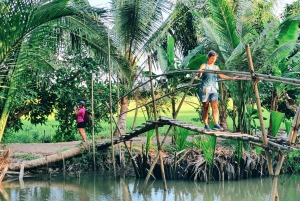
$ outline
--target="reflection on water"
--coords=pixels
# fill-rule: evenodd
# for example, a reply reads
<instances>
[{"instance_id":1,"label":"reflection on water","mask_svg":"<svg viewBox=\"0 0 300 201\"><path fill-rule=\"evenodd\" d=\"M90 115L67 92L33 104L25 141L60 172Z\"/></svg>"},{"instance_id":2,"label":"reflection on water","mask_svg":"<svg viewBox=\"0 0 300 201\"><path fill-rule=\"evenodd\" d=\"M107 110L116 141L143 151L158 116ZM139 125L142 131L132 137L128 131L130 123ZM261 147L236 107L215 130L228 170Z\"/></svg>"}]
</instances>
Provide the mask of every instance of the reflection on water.
<instances>
[{"instance_id":1,"label":"reflection on water","mask_svg":"<svg viewBox=\"0 0 300 201\"><path fill-rule=\"evenodd\" d=\"M23 201L27 200L34 201L88 201L94 200L95 201L143 201L209 201L269 201L271 192L272 182L272 178L258 179L252 179L237 181L213 182L208 184L200 182L182 181L167 181L168 189L165 193L163 189L163 183L161 180L149 181L147 187L143 193L139 193L144 180L130 177L119 177L115 180L113 177L96 174L81 175L81 179L68 176L60 176L54 177L50 180L47 180L47 176L41 176L38 178L24 178L24 181L17 180L3 183L4 192L1 191L0 200ZM281 201L300 201L300 183L299 179L289 176L280 176L278 190Z\"/></svg>"}]
</instances>

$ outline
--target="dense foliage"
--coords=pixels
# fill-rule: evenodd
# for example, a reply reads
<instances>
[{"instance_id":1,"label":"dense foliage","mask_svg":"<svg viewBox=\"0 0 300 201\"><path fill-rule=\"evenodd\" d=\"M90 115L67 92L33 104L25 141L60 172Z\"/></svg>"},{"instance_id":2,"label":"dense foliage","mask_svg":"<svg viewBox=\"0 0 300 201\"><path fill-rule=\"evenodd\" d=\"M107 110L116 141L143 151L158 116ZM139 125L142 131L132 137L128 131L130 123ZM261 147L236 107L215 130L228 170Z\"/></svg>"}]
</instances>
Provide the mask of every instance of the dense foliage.
<instances>
[{"instance_id":1,"label":"dense foliage","mask_svg":"<svg viewBox=\"0 0 300 201\"><path fill-rule=\"evenodd\" d=\"M245 53L245 45L250 44L255 70L261 73L298 79L299 63L299 27L299 17L297 13L299 1L286 7L281 22L272 12L274 2L257 0L251 1L216 0L188 1L179 1L174 4L166 0L111 1L111 9L93 8L85 1L76 0L71 4L66 0L60 1L56 0L50 1L39 0L7 1L0 2L2 32L0 32L0 63L1 73L0 126L2 134L5 128L22 129L20 118L26 116L33 124L46 123L49 115L54 113L59 123L55 141L73 140L76 132L72 111L74 104L80 100L85 100L91 108L91 81L93 76L94 88L95 120L108 120L108 111L105 104L110 100L108 79L112 78L113 88L112 99L116 104L120 104L120 115L118 123L123 133L126 128L126 112L128 108L128 98L134 98L139 102L145 102L149 96L149 84L128 94L137 84L148 80L148 62L152 62L154 68L167 72L187 67L195 66L204 61L206 53L212 48L219 53L218 65L222 70L249 71L247 57ZM251 115L247 115L247 107L254 102L251 83L248 81L220 82L220 106L221 122L225 127L227 114L234 120L234 130L250 132ZM263 82L259 84L263 106L269 110L276 110L286 113L287 119L294 115L286 104L287 99L292 99L295 105L298 101L298 92L295 87L280 83ZM171 110L174 114L176 103L176 90L191 78L184 75L162 77L155 86L156 97L169 93L175 93L170 96ZM229 97L233 99L234 108L228 108ZM152 118L150 103L147 107L148 118ZM147 60L147 55L151 55L152 60ZM118 103L116 97L122 97ZM115 114L118 107L114 107Z\"/></svg>"}]
</instances>

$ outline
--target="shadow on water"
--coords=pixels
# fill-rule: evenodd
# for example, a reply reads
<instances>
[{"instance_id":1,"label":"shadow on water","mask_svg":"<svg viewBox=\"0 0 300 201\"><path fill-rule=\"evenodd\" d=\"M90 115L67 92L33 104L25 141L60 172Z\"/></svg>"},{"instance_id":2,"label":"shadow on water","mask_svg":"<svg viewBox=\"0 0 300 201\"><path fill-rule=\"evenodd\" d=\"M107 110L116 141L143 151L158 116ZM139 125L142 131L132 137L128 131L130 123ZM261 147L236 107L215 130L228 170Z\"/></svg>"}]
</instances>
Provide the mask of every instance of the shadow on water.
<instances>
[{"instance_id":1,"label":"shadow on water","mask_svg":"<svg viewBox=\"0 0 300 201\"><path fill-rule=\"evenodd\" d=\"M0 186L0 200L6 200L21 201L29 200L33 201L50 200L61 201L65 200L84 201L98 200L105 201L143 201L157 201L211 201L269 201L272 185L272 178L256 179L252 179L237 181L212 182L207 184L202 182L180 181L168 181L168 191L163 191L163 183L161 180L149 181L144 193L140 193L144 180L131 177L119 177L115 180L112 176L97 174L85 174L78 178L69 176L59 175L48 180L47 175L43 175L33 178L24 178L24 180L18 180L3 182L3 187ZM281 176L280 175L278 189L280 200L287 201L300 201L300 183L299 179L289 175Z\"/></svg>"}]
</instances>

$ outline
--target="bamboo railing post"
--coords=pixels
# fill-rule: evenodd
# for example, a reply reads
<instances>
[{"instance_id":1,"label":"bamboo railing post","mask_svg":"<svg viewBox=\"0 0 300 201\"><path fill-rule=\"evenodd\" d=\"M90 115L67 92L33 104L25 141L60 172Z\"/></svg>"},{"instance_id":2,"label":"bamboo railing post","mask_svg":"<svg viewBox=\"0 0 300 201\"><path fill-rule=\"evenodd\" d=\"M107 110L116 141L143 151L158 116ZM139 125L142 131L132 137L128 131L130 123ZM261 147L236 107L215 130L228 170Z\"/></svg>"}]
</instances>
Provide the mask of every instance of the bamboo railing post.
<instances>
[{"instance_id":1,"label":"bamboo railing post","mask_svg":"<svg viewBox=\"0 0 300 201\"><path fill-rule=\"evenodd\" d=\"M143 192L145 188L150 177L150 175L152 172L154 168L155 164L156 164L159 157L159 153L157 153L155 158L154 161L153 161L148 173L141 190L140 192ZM189 88L188 88L185 93L178 107L176 112L175 113L174 117L176 120L176 118L181 107L183 103L185 98L189 91ZM170 131L171 131L172 125L170 125L161 144L162 147L165 142L167 138ZM195 74L189 84L192 84L194 81L197 75Z\"/></svg>"},{"instance_id":2,"label":"bamboo railing post","mask_svg":"<svg viewBox=\"0 0 300 201\"><path fill-rule=\"evenodd\" d=\"M259 119L261 127L262 133L262 138L264 146L267 146L268 144L267 134L266 133L264 124L263 119L262 111L261 107L261 103L259 95L258 87L257 86L258 78L255 80L253 80L253 85L256 101L257 108L259 115ZM252 78L255 78L254 67L252 61L252 59L249 45L247 43L246 47L246 50L248 58L248 60ZM268 166L269 173L270 175L274 175L274 173L272 165L272 159L270 153L267 151L269 150L265 150Z\"/></svg>"}]
</instances>

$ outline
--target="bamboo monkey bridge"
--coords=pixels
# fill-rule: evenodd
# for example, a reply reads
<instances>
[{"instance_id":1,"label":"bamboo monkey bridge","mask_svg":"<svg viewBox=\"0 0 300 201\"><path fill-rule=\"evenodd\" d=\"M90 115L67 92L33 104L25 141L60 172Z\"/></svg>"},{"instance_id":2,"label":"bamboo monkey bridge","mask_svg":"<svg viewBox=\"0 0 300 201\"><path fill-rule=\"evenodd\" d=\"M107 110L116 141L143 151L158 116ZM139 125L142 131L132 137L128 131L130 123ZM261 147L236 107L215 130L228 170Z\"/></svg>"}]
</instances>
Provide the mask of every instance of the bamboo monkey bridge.
<instances>
[{"instance_id":1,"label":"bamboo monkey bridge","mask_svg":"<svg viewBox=\"0 0 300 201\"><path fill-rule=\"evenodd\" d=\"M179 90L186 89L185 93L174 115L174 119L163 117L155 117L154 121L148 121L130 132L121 134L119 138L112 139L112 142L106 142L96 145L96 149L99 150L105 149L115 144L128 141L137 136L151 130L155 130L157 134L157 128L167 125L169 128L162 142L158 142L158 152L151 166L142 189L143 192L154 166L161 157L160 152L170 131L173 126L181 127L195 132L199 134L205 134L227 139L232 139L252 142L262 147L266 150L266 156L268 163L269 174L274 176L272 197L274 195L271 200L275 200L275 197L278 197L277 188L277 177L279 174L286 152L297 150L293 146L295 142L300 121L300 109L297 110L289 137L285 140L278 138L274 138L268 137L265 131L262 118L261 107L257 85L258 80L262 80L276 82L298 86L300 86L300 80L290 79L260 74L256 74L255 75L249 48L247 45L246 47L250 69L250 73L246 72L222 71L204 70L202 72L230 74L240 76L239 80L252 80L259 113L262 132L262 136L255 136L246 134L215 131L207 132L201 127L185 122L176 119L185 98L190 88L196 86L194 83L195 75L189 84L174 91L174 93L178 92ZM278 151L280 158L274 173L272 165L272 159L268 150ZM56 162L57 158L48 156L46 160L35 159L41 161L40 165L46 164L50 162ZM187 73L195 73L198 71L186 70L181 71L176 71L163 74L163 75L186 72ZM22 164L22 168L33 168L33 160ZM150 81L152 94L153 94L153 85L151 84L154 78L162 75L157 75L153 76L150 74L150 80L139 86L141 86ZM61 158L66 159L71 157L69 149L66 153L60 153ZM152 101L146 104L152 103L155 110L155 104L158 99L153 96ZM19 170L20 166L10 166L10 169L15 170ZM161 167L162 175L164 175L163 162ZM149 61L149 73L151 70L151 64ZM76 151L80 152L80 147L76 147ZM140 87L138 86L129 93L130 93ZM164 188L167 189L165 181L164 183ZM154 111L154 115L156 115L156 111ZM135 108L140 108L141 106Z\"/></svg>"},{"instance_id":2,"label":"bamboo monkey bridge","mask_svg":"<svg viewBox=\"0 0 300 201\"><path fill-rule=\"evenodd\" d=\"M179 120L166 117L160 116L158 121L148 121L132 131L125 134L120 137L113 140L113 144L116 144L131 140L131 139L151 130L155 129L155 126L161 127L166 126L175 126L184 128L188 130L193 131L199 134L203 134L210 135L218 137L225 139L229 139L247 141L253 142L259 145L263 147L263 145L258 143L262 143L262 137L258 135L255 136L253 135L238 133L234 133L222 131L205 131L203 127ZM294 151L297 149L290 145L289 141L279 138L269 137L271 138L267 138L269 141L268 145L265 148L276 151ZM111 142L106 142L97 145L97 150L102 150L107 148L111 146Z\"/></svg>"}]
</instances>

